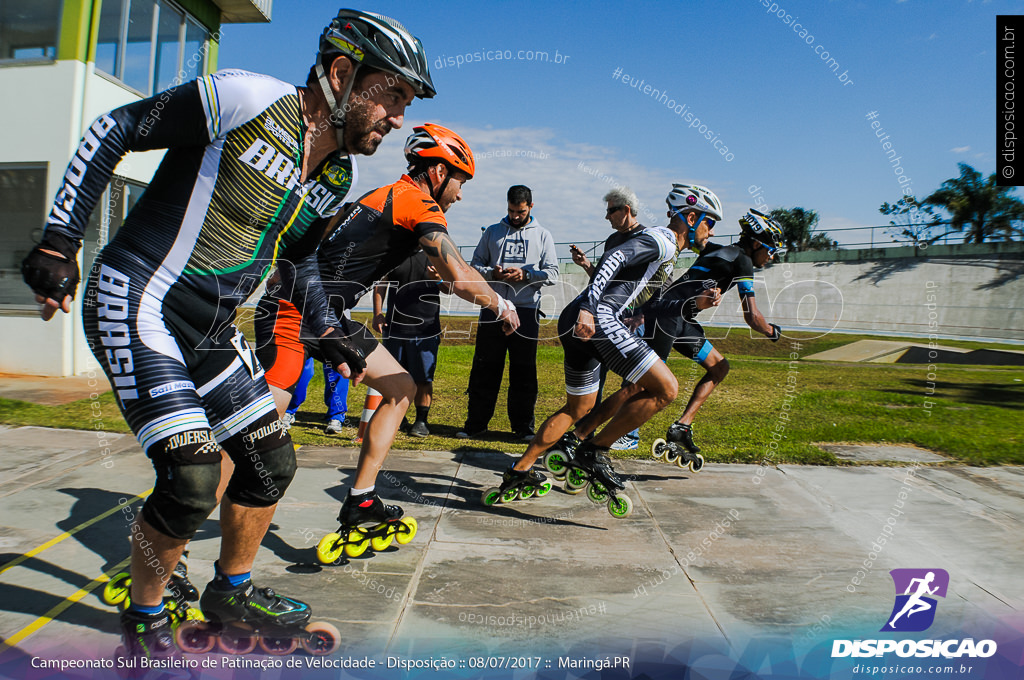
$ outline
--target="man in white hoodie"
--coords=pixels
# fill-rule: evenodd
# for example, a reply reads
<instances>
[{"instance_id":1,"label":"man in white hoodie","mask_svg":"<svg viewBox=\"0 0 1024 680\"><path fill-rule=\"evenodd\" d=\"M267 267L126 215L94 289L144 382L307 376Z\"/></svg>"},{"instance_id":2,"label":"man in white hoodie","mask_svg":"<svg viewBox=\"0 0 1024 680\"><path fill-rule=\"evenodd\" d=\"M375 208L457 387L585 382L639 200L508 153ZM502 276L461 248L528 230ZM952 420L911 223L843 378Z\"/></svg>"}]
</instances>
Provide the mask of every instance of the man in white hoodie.
<instances>
[{"instance_id":1,"label":"man in white hoodie","mask_svg":"<svg viewBox=\"0 0 1024 680\"><path fill-rule=\"evenodd\" d=\"M530 215L533 205L531 189L518 184L508 189L508 216L485 230L475 250L471 263L500 295L513 302L518 312L521 324L515 333L505 336L492 313L482 309L477 330L475 352L468 387L468 412L464 428L455 435L463 440L485 432L493 415L507 355L509 363L508 414L513 435L525 440L532 438L535 423L534 412L538 391L536 359L539 330L539 304L542 286L555 284L558 274L558 265L553 236Z\"/></svg>"}]
</instances>

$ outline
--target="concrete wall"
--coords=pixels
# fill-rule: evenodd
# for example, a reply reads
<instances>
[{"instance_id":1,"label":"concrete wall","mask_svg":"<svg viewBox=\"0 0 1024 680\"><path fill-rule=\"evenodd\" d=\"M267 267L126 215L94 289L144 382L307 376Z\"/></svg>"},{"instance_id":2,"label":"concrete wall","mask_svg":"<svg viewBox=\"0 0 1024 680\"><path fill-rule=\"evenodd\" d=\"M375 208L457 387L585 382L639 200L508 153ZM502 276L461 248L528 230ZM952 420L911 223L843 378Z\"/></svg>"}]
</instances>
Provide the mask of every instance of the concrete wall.
<instances>
[{"instance_id":1,"label":"concrete wall","mask_svg":"<svg viewBox=\"0 0 1024 680\"><path fill-rule=\"evenodd\" d=\"M923 252L910 248L816 254L820 258L832 260L778 263L755 273L756 298L759 309L771 321L787 329L876 333L908 336L994 339L1024 341L1024 245L992 245L935 247ZM565 264L561 283L544 288L543 310L552 318L588 281L577 266ZM719 308L700 313L700 323L746 329L736 291L729 291ZM452 313L472 313L474 307L450 295L445 306ZM811 254L799 254L800 258L810 259Z\"/></svg>"}]
</instances>

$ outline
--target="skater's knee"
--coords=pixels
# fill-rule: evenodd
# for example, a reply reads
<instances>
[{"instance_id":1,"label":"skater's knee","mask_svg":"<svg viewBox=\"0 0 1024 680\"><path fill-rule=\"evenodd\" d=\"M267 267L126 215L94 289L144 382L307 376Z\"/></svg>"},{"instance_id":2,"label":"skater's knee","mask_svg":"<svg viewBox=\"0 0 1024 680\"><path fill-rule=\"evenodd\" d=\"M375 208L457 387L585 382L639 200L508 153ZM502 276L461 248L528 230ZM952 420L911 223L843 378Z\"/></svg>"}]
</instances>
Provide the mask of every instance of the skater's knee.
<instances>
[{"instance_id":1,"label":"skater's knee","mask_svg":"<svg viewBox=\"0 0 1024 680\"><path fill-rule=\"evenodd\" d=\"M405 372L390 375L378 382L377 390L381 393L384 401L398 405L404 404L408 406L414 401L417 390L417 386L411 375Z\"/></svg>"},{"instance_id":2,"label":"skater's knee","mask_svg":"<svg viewBox=\"0 0 1024 680\"><path fill-rule=\"evenodd\" d=\"M157 481L153 491L143 508L143 519L158 531L173 538L188 540L192 538L200 526L217 505L217 490L220 478L220 462L213 463L175 464L157 465Z\"/></svg>"},{"instance_id":3,"label":"skater's knee","mask_svg":"<svg viewBox=\"0 0 1024 680\"><path fill-rule=\"evenodd\" d=\"M297 468L294 447L289 438L279 446L248 450L243 461L236 460L235 470L225 492L228 498L239 504L252 507L268 507L278 502L294 477Z\"/></svg>"},{"instance_id":4,"label":"skater's knee","mask_svg":"<svg viewBox=\"0 0 1024 680\"><path fill-rule=\"evenodd\" d=\"M725 379L729 372L730 368L729 361L723 357L719 362L708 368L708 374L716 384Z\"/></svg>"}]
</instances>

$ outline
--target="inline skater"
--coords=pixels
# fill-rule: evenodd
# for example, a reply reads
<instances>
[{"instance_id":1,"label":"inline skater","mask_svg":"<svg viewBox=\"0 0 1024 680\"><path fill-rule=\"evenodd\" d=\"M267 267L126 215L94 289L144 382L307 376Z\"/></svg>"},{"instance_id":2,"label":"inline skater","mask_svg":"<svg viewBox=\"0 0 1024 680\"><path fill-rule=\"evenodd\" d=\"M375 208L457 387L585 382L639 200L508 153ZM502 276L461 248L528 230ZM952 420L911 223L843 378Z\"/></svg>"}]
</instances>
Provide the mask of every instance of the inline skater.
<instances>
[{"instance_id":1,"label":"inline skater","mask_svg":"<svg viewBox=\"0 0 1024 680\"><path fill-rule=\"evenodd\" d=\"M656 289L667 282L680 249L692 242L690 232L700 228L710 228L721 213L717 198L701 188L690 193L696 200L688 206L685 218L674 217L668 227L646 228L602 255L590 285L560 313L558 330L565 354L566 403L544 423L522 457L504 473L499 493L503 495L527 486L527 494L544 484L544 474L530 469L540 456L559 440L569 427L592 409L596 401L601 362L639 389L617 407L611 420L601 432L580 446L562 462L580 467L588 479L596 482L610 495L609 510L616 516L626 516L632 508L627 496L617 497L615 492L625 487L611 466L607 453L610 446L623 435L643 423L674 400L678 387L675 376L646 343L632 334L623 321L625 311L642 305ZM603 495L598 489L594 501ZM609 211L616 207L608 200ZM485 494L485 502L494 498Z\"/></svg>"},{"instance_id":2,"label":"inline skater","mask_svg":"<svg viewBox=\"0 0 1024 680\"><path fill-rule=\"evenodd\" d=\"M92 350L111 381L118 404L156 471L156 484L132 530L131 605L121 617L126 652L132 655L175 655L163 598L164 587L186 544L217 504L223 451L234 463L219 512L222 538L216 574L200 600L205 614L225 626L239 620L256 629L300 631L311 615L308 604L253 586L249 572L277 505L297 467L291 441L282 429L261 367L241 334L231 325L236 306L249 295L277 259L311 259L326 226L339 211L355 180L355 154L372 154L388 131L403 124L404 111L414 97L435 96L422 44L395 20L374 14L342 9L321 35L318 57L304 88L239 70L220 71L102 115L91 125L72 160L48 218L43 238L22 263L23 278L36 294L44 321L69 308L79 281L77 258L86 222L120 159L129 151L169 149L148 188L94 264L83 297L84 328ZM325 353L341 366L353 351L323 323L316 325Z\"/></svg>"},{"instance_id":3,"label":"inline skater","mask_svg":"<svg viewBox=\"0 0 1024 680\"><path fill-rule=\"evenodd\" d=\"M665 440L656 440L652 449L656 458L664 458L666 462L689 466L691 470L699 470L704 461L699 454L700 448L693 442L692 423L698 410L729 372L729 362L706 338L703 329L695 318L700 309L699 300L708 290L719 300L731 287L736 287L742 305L744 321L753 330L776 342L781 338L780 326L767 321L757 307L753 285L753 269L760 269L775 257L783 240L783 229L775 220L752 208L739 221L741 236L737 243L725 246L709 242L691 267L670 286L658 300L652 301L651 311L655 320L651 346L665 360L672 349L700 364L706 373L698 382L681 416L668 428Z\"/></svg>"},{"instance_id":4,"label":"inline skater","mask_svg":"<svg viewBox=\"0 0 1024 680\"><path fill-rule=\"evenodd\" d=\"M381 393L382 399L364 433L355 479L339 513L340 530L322 540L318 554L325 563L337 560L343 548L351 557L361 553L372 539L375 549L383 549L397 532L399 542L407 542L415 531L415 520L402 521L403 509L383 503L375 490L375 480L417 389L413 378L364 326L343 316L379 280L421 248L443 281L451 282L453 294L489 309L503 322L506 333L513 333L519 322L514 306L494 292L481 276L462 259L447 232L446 211L461 198L462 185L474 176L475 166L471 150L460 136L442 126L428 123L415 128L404 147L409 171L393 184L369 192L348 209L339 225L327 235L318 250L318 264L305 263L293 273L281 267L283 292L272 292L261 301L257 338L268 381L283 412L307 354L321 359L323 338L306 327L312 320L334 314L342 325L331 332L352 348L355 359L347 361L351 375ZM305 296L302 312L292 293L307 290L307 282L315 279L323 283L318 296ZM358 530L368 524L379 525L371 532Z\"/></svg>"}]
</instances>

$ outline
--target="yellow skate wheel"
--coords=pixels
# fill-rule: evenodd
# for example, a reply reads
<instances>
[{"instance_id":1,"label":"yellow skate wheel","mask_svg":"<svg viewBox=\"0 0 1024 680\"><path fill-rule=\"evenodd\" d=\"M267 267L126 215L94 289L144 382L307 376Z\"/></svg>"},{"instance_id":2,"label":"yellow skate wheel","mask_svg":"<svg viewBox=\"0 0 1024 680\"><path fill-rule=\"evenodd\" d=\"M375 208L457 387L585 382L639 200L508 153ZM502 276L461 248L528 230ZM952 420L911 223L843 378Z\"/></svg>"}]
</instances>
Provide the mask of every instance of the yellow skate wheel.
<instances>
[{"instance_id":1,"label":"yellow skate wheel","mask_svg":"<svg viewBox=\"0 0 1024 680\"><path fill-rule=\"evenodd\" d=\"M308 624L305 628L307 635L301 639L301 645L306 652L312 655L327 655L333 653L340 645L340 634L337 628L329 623L320 621Z\"/></svg>"},{"instance_id":2,"label":"yellow skate wheel","mask_svg":"<svg viewBox=\"0 0 1024 680\"><path fill-rule=\"evenodd\" d=\"M665 439L659 438L652 443L652 454L655 459L662 459L669 448Z\"/></svg>"},{"instance_id":3,"label":"yellow skate wheel","mask_svg":"<svg viewBox=\"0 0 1024 680\"><path fill-rule=\"evenodd\" d=\"M399 528L394 537L398 544L405 545L412 541L417 532L418 525L415 518L409 517L402 520L401 521L405 528Z\"/></svg>"},{"instance_id":4,"label":"yellow skate wheel","mask_svg":"<svg viewBox=\"0 0 1024 680\"><path fill-rule=\"evenodd\" d=\"M126 572L121 572L114 576L105 586L101 596L104 603L113 606L115 606L123 602L129 595L131 583L131 576Z\"/></svg>"},{"instance_id":5,"label":"yellow skate wheel","mask_svg":"<svg viewBox=\"0 0 1024 680\"><path fill-rule=\"evenodd\" d=\"M330 533L321 539L317 547L317 558L323 564L330 564L334 563L341 557L345 547L339 533Z\"/></svg>"},{"instance_id":6,"label":"yellow skate wheel","mask_svg":"<svg viewBox=\"0 0 1024 680\"><path fill-rule=\"evenodd\" d=\"M174 636L177 646L184 652L192 654L205 654L212 650L216 642L216 638L207 624L201 621L190 621L184 622L175 629Z\"/></svg>"},{"instance_id":7,"label":"yellow skate wheel","mask_svg":"<svg viewBox=\"0 0 1024 680\"><path fill-rule=\"evenodd\" d=\"M349 531L346 540L346 544L344 548L346 554L350 557L357 557L363 554L370 545L370 541L363 532L358 529L353 529Z\"/></svg>"},{"instance_id":8,"label":"yellow skate wheel","mask_svg":"<svg viewBox=\"0 0 1024 680\"><path fill-rule=\"evenodd\" d=\"M695 473L700 471L704 466L705 461L703 456L699 453L696 454L696 459L685 463L685 466ZM677 463L681 468L684 465L682 456Z\"/></svg>"},{"instance_id":9,"label":"yellow skate wheel","mask_svg":"<svg viewBox=\"0 0 1024 680\"><path fill-rule=\"evenodd\" d=\"M371 539L371 546L373 550L378 552L387 549L391 544L394 538L394 534L393 527L388 524L383 524L375 528L379 530L383 529L385 532L383 535L375 536Z\"/></svg>"},{"instance_id":10,"label":"yellow skate wheel","mask_svg":"<svg viewBox=\"0 0 1024 680\"><path fill-rule=\"evenodd\" d=\"M270 655L282 656L291 654L299 647L299 640L291 637L263 637L261 636L258 641L259 646L261 650Z\"/></svg>"},{"instance_id":11,"label":"yellow skate wheel","mask_svg":"<svg viewBox=\"0 0 1024 680\"><path fill-rule=\"evenodd\" d=\"M481 497L482 503L486 506L492 506L499 502L501 498L501 494L498 487L490 487L484 491Z\"/></svg>"}]
</instances>

